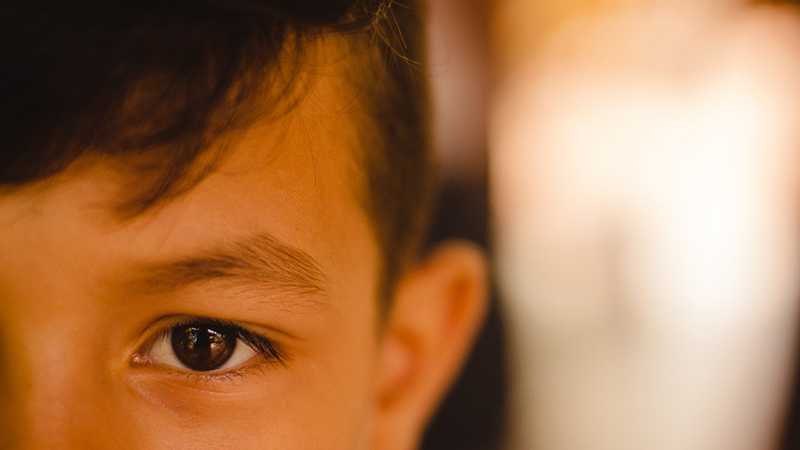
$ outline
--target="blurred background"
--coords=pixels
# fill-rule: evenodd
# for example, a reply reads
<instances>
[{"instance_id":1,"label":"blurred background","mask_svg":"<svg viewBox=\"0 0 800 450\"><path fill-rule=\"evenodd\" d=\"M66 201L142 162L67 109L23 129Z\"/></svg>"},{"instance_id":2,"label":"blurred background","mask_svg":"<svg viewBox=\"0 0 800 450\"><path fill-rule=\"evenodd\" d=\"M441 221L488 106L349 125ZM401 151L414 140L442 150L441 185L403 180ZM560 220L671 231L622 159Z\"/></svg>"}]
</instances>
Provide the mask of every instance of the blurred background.
<instances>
[{"instance_id":1,"label":"blurred background","mask_svg":"<svg viewBox=\"0 0 800 450\"><path fill-rule=\"evenodd\" d=\"M796 393L798 331L800 327L800 29L800 16L792 3L695 0L430 0L430 74L436 102L436 142L441 154L444 187L432 240L462 236L485 244L492 254L497 285L489 318L466 369L425 437L424 449L680 450L800 449L800 400Z\"/></svg>"}]
</instances>

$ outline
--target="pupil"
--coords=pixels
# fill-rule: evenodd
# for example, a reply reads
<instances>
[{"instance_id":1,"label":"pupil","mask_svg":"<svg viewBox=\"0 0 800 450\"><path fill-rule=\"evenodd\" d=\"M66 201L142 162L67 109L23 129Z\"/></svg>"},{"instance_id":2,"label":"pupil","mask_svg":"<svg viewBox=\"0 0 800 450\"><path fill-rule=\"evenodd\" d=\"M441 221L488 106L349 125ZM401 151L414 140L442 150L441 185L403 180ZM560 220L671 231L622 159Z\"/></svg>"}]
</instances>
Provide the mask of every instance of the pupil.
<instances>
[{"instance_id":1,"label":"pupil","mask_svg":"<svg viewBox=\"0 0 800 450\"><path fill-rule=\"evenodd\" d=\"M238 334L230 327L204 324L189 324L174 328L171 333L171 342L173 350L178 359L188 368L197 371L209 371L219 368L229 359L235 348Z\"/></svg>"}]
</instances>

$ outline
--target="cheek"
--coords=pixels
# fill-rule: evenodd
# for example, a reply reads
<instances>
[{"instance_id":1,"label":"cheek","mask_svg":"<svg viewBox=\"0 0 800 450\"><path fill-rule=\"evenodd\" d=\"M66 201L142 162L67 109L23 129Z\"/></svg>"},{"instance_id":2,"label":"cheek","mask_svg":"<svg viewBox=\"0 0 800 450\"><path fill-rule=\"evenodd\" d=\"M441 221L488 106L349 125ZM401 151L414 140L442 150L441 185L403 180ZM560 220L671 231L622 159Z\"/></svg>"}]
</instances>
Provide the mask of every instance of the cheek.
<instances>
[{"instance_id":1,"label":"cheek","mask_svg":"<svg viewBox=\"0 0 800 450\"><path fill-rule=\"evenodd\" d=\"M350 295L337 296L319 328L305 335L303 344L288 350L291 357L288 367L268 366L218 387L196 384L181 378L166 378L159 372L142 374L131 380L137 421L149 448L163 448L167 441L171 448L209 448L209 443L218 448L254 449L271 448L286 450L352 450L365 448L369 434L373 409L376 404L377 316L374 297L362 295L372 289L369 283L347 283L350 287L341 291Z\"/></svg>"},{"instance_id":2,"label":"cheek","mask_svg":"<svg viewBox=\"0 0 800 450\"><path fill-rule=\"evenodd\" d=\"M159 374L154 379L140 378L133 385L137 393L134 401L139 412L134 415L145 433L141 434L152 448L164 448L165 442L170 442L170 448L225 448L248 449L273 448L287 450L351 450L361 448L368 434L373 398L375 347L370 339L355 339L358 333L344 333L306 354L298 355L291 368L266 368L263 373L243 378L231 387L216 391L193 389L183 380L165 382Z\"/></svg>"}]
</instances>

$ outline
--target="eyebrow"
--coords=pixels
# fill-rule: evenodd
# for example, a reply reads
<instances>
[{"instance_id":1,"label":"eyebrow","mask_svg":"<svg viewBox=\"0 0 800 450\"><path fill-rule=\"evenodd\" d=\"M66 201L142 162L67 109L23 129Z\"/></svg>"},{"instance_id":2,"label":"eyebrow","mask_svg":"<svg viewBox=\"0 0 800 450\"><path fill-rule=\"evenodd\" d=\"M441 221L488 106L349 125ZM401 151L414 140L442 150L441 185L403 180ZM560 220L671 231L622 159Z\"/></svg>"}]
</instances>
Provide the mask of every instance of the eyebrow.
<instances>
[{"instance_id":1,"label":"eyebrow","mask_svg":"<svg viewBox=\"0 0 800 450\"><path fill-rule=\"evenodd\" d=\"M267 293L292 294L304 297L314 298L316 304L328 297L329 280L325 274L320 263L307 253L299 249L283 244L270 235L262 233L248 236L243 239L227 242L196 254L171 261L145 265L135 270L135 284L148 290L167 291L209 281L227 281L235 284L257 286L260 292Z\"/></svg>"}]
</instances>

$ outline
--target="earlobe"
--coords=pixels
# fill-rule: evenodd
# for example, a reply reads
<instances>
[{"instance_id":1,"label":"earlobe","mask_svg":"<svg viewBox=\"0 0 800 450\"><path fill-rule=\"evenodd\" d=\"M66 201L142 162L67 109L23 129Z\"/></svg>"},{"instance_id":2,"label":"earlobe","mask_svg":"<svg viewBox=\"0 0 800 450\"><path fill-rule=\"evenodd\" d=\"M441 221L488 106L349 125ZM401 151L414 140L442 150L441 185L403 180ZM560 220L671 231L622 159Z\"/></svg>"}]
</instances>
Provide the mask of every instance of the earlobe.
<instances>
[{"instance_id":1,"label":"earlobe","mask_svg":"<svg viewBox=\"0 0 800 450\"><path fill-rule=\"evenodd\" d=\"M484 253L474 245L464 242L451 242L439 246L420 264L405 275L399 284L383 335L382 360L378 393L374 450L414 450L425 425L456 376L471 345L477 330L482 322L487 304L487 268Z\"/></svg>"}]
</instances>

